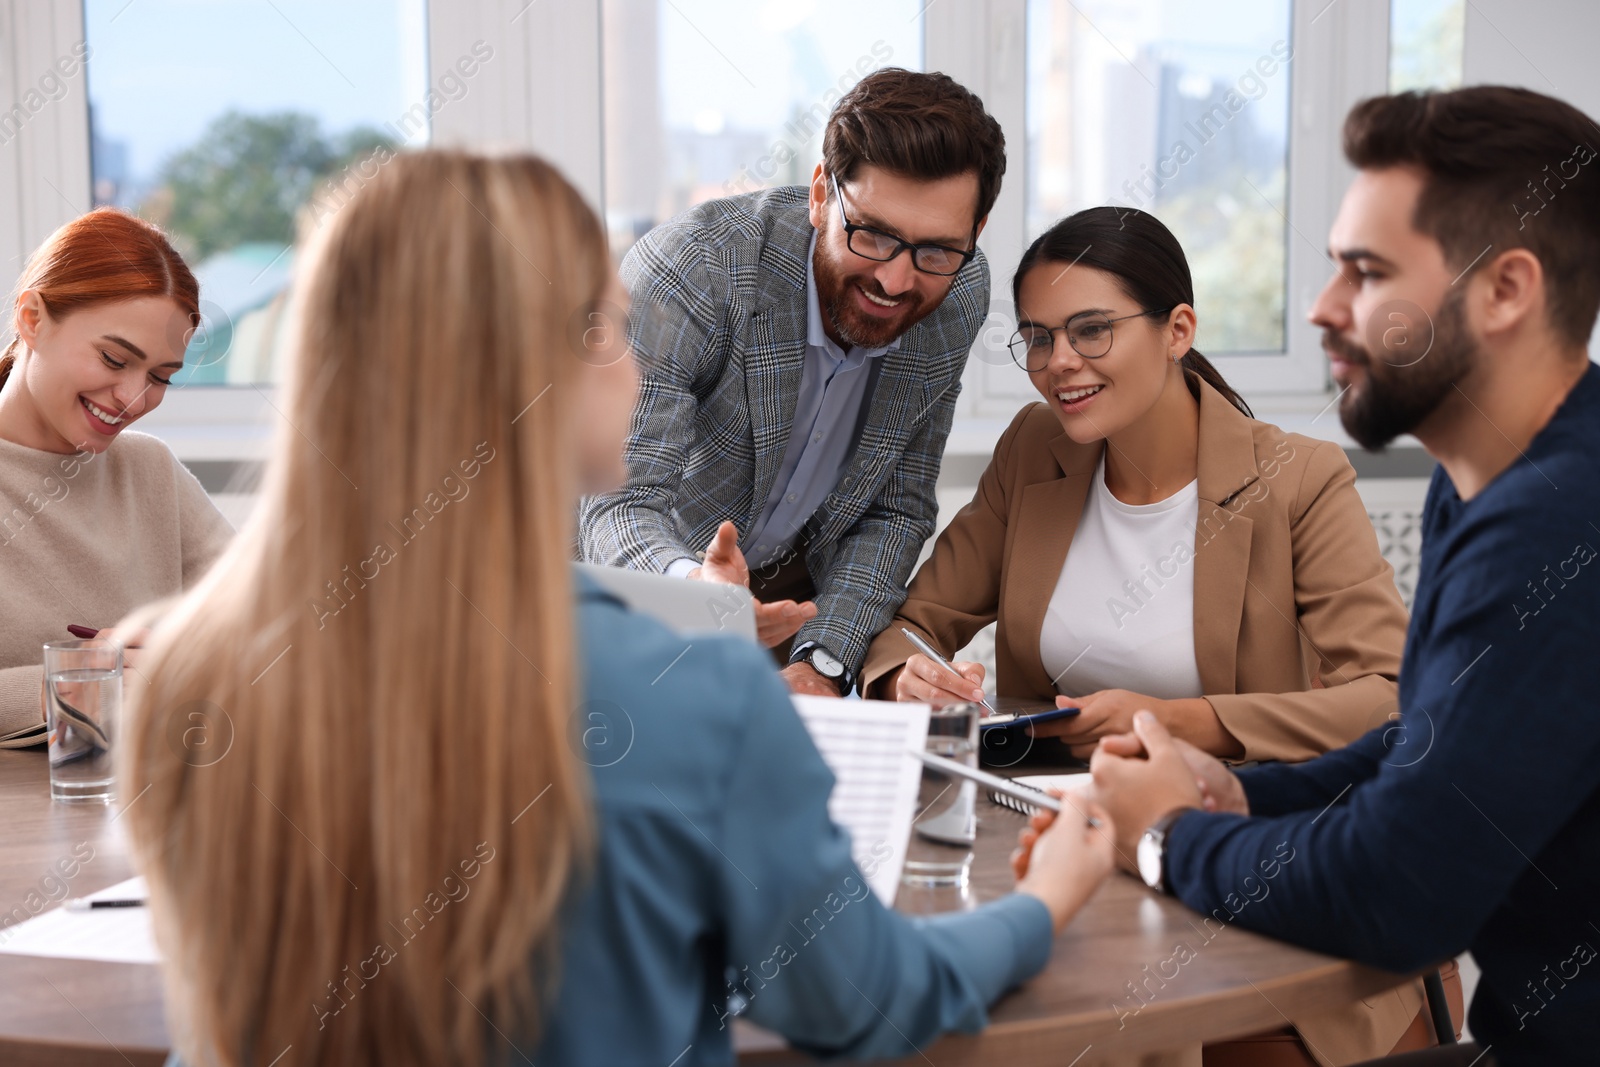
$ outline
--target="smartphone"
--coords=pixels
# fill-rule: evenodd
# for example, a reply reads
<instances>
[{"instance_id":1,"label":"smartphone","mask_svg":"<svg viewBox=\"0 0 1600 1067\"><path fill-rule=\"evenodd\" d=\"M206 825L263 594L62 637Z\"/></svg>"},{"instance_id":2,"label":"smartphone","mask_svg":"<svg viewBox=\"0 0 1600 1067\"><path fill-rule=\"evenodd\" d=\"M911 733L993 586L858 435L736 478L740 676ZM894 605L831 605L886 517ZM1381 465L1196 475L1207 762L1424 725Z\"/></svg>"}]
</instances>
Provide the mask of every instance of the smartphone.
<instances>
[{"instance_id":1,"label":"smartphone","mask_svg":"<svg viewBox=\"0 0 1600 1067\"><path fill-rule=\"evenodd\" d=\"M1002 712L979 719L980 731L1029 725L1046 722L1078 715L1081 709L1074 707L1069 708L1052 708L1033 713Z\"/></svg>"}]
</instances>

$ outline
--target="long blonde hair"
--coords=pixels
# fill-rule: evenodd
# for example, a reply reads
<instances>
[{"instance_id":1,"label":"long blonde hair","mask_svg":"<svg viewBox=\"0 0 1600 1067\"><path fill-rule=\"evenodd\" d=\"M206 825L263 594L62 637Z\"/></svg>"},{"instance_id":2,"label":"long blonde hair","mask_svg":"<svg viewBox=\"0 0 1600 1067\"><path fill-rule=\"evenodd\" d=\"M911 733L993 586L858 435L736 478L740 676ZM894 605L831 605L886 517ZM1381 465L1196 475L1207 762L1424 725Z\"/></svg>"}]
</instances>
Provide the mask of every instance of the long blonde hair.
<instances>
[{"instance_id":1,"label":"long blonde hair","mask_svg":"<svg viewBox=\"0 0 1600 1067\"><path fill-rule=\"evenodd\" d=\"M563 401L578 363L567 329L599 301L612 273L598 219L557 171L538 159L430 151L397 156L310 236L293 299L296 310L281 429L254 514L214 570L164 617L139 667L150 688L130 704L118 784L137 863L149 882L153 918L164 955L174 1046L191 1064L268 1065L292 1045L290 1063L477 1064L538 1035L538 1007L556 972L556 925L569 883L583 872L592 833L587 780L569 743L567 720L575 699L574 621L568 565L576 487Z\"/></svg>"}]
</instances>

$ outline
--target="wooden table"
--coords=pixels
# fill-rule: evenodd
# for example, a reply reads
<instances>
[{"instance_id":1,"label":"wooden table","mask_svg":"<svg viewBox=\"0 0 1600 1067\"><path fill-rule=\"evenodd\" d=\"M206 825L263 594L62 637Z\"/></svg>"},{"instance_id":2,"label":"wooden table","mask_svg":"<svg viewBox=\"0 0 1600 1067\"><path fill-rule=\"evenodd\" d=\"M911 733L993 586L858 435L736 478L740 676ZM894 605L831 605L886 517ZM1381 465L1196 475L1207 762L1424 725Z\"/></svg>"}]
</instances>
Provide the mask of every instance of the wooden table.
<instances>
[{"instance_id":1,"label":"wooden table","mask_svg":"<svg viewBox=\"0 0 1600 1067\"><path fill-rule=\"evenodd\" d=\"M0 1064L16 1067L40 1065L113 1064L158 1067L166 1058L167 1044L159 973L155 967L32 957L0 954ZM63 896L83 896L133 876L112 805L55 803L49 796L48 767L43 748L0 751L0 814L6 828L0 834L0 924L55 906ZM77 865L72 877L63 879L60 872Z\"/></svg>"},{"instance_id":2,"label":"wooden table","mask_svg":"<svg viewBox=\"0 0 1600 1067\"><path fill-rule=\"evenodd\" d=\"M1316 1005L1368 996L1402 983L1404 978L1293 947L1240 929L1202 923L1201 916L1119 874L1106 884L1057 940L1047 971L997 1004L982 1036L945 1038L927 1052L940 1067L983 1063L1067 1065L1092 1045L1078 1066L1273 1028ZM161 1065L168 1048L159 975L156 967L0 955L0 1062L9 1066ZM0 846L0 919L62 894L58 863L93 853L67 881L64 895L81 896L132 876L114 807L59 804L49 800L46 762L42 750L0 750L0 806L7 827ZM981 799L979 835L969 891L901 889L898 905L903 911L928 912L975 905L1009 891L1012 881L1006 859L1023 817ZM741 1059L766 1064L795 1058L779 1041L751 1027L740 1027ZM949 849L913 838L908 856L947 857ZM1180 943L1194 954L1186 963L1171 962ZM1125 984L1148 982L1150 990L1137 999Z\"/></svg>"},{"instance_id":3,"label":"wooden table","mask_svg":"<svg viewBox=\"0 0 1600 1067\"><path fill-rule=\"evenodd\" d=\"M1008 1067L1089 1067L1094 1064L1127 1064L1147 1054L1177 1051L1204 1042L1278 1029L1314 1008L1371 996L1404 983L1410 978L1330 957L1206 918L1124 874L1113 874L1056 940L1046 971L996 1004L982 1035L945 1037L918 1055L895 1062L914 1067L1004 1064ZM977 804L980 823L968 890L900 888L895 907L910 913L933 913L973 907L1011 892L1014 882L1008 858L1026 818L983 798ZM738 1023L740 1061L765 1065L806 1062L773 1034ZM957 849L927 841L912 833L907 859L947 859ZM1054 773L1051 767L1018 766L1015 774ZM924 805L937 795L925 784Z\"/></svg>"}]
</instances>

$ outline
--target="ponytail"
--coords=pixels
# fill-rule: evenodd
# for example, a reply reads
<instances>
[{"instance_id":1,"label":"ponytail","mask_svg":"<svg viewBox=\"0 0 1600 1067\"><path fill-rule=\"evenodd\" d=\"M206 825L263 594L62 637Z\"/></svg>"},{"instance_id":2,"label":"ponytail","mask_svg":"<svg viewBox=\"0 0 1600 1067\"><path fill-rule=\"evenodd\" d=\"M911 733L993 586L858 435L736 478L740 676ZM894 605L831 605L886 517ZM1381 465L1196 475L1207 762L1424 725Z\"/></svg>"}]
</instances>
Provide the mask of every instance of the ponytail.
<instances>
[{"instance_id":1,"label":"ponytail","mask_svg":"<svg viewBox=\"0 0 1600 1067\"><path fill-rule=\"evenodd\" d=\"M16 348L19 342L19 338L13 337L6 347L3 353L0 353L0 388L3 388L16 361Z\"/></svg>"},{"instance_id":2,"label":"ponytail","mask_svg":"<svg viewBox=\"0 0 1600 1067\"><path fill-rule=\"evenodd\" d=\"M1191 348L1178 363L1185 373L1185 379L1190 391L1198 401L1200 396L1199 381L1206 382L1247 417L1254 418L1253 412L1246 401L1225 380L1218 370L1197 349Z\"/></svg>"}]
</instances>

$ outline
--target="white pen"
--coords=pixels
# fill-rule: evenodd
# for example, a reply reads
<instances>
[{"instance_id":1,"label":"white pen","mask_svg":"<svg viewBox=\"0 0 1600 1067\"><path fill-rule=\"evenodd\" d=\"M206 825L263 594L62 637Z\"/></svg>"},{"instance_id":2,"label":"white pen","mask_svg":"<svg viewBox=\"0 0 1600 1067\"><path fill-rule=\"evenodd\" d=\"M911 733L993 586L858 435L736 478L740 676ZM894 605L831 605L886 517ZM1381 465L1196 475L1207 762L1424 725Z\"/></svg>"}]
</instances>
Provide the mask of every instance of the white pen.
<instances>
[{"instance_id":1,"label":"white pen","mask_svg":"<svg viewBox=\"0 0 1600 1067\"><path fill-rule=\"evenodd\" d=\"M917 648L921 652L939 665L951 671L959 676L963 677L946 658L918 635L907 628L901 627L902 632ZM980 697L978 703L992 715L998 714L995 708L984 698Z\"/></svg>"},{"instance_id":2,"label":"white pen","mask_svg":"<svg viewBox=\"0 0 1600 1067\"><path fill-rule=\"evenodd\" d=\"M141 907L146 904L146 900L141 898L74 898L66 901L63 906L68 911L83 911L114 908L135 907Z\"/></svg>"}]
</instances>

